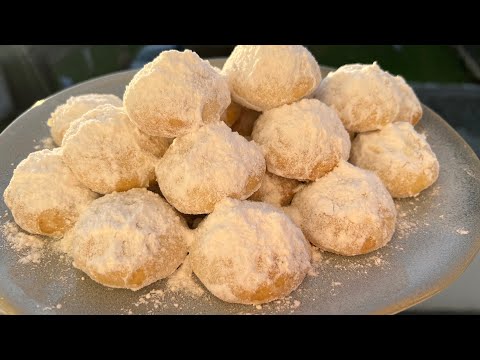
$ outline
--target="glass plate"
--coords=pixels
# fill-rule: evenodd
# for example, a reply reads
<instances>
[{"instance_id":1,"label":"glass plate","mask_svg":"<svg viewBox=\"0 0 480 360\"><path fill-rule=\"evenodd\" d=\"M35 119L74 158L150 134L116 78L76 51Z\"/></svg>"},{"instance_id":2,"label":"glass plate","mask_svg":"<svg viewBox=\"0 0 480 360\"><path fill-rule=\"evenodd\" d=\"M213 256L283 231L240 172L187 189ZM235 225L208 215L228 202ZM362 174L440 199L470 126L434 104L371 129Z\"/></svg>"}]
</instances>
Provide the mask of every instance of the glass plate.
<instances>
[{"instance_id":1,"label":"glass plate","mask_svg":"<svg viewBox=\"0 0 480 360\"><path fill-rule=\"evenodd\" d=\"M424 106L424 116L416 128L425 134L440 162L440 177L434 185L414 199L397 200L399 218L395 235L387 246L371 254L350 258L324 253L317 276L309 276L289 298L260 306L239 305L222 302L206 291L202 297L192 297L187 294L166 291L166 280L159 281L137 292L104 287L90 280L87 275L73 268L57 254L47 255L40 264L19 264L19 254L12 250L0 234L0 312L9 313L50 314L235 314L241 313L264 314L389 314L401 311L430 297L448 286L462 273L475 256L480 246L480 161L463 139L439 116ZM71 96L94 92L115 94L122 97L125 87L137 70L133 70L101 77L82 83L51 96L19 116L0 136L0 195L4 191L17 164L29 154L50 133L46 122L51 112ZM0 201L0 225L12 219L1 196ZM211 60L212 64L221 67L224 59ZM324 77L330 69L322 67Z\"/></svg>"}]
</instances>

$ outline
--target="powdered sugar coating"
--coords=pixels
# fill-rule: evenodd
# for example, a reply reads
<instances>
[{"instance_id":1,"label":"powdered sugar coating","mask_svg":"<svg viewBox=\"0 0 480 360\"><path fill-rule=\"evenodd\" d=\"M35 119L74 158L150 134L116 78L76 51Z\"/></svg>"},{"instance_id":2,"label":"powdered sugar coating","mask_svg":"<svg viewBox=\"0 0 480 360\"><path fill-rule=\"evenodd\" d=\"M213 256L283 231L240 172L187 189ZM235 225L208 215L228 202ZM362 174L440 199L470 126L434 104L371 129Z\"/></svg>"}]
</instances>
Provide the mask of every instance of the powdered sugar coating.
<instances>
[{"instance_id":1,"label":"powdered sugar coating","mask_svg":"<svg viewBox=\"0 0 480 360\"><path fill-rule=\"evenodd\" d=\"M72 231L67 235L71 240L71 252L74 260L73 265L88 274L93 280L110 287L137 290L173 273L182 262L187 254L187 245L186 238L189 231L184 220L179 216L169 204L158 195L144 189L133 189L125 192L108 194L92 203L90 207L82 214Z\"/></svg>"},{"instance_id":2,"label":"powdered sugar coating","mask_svg":"<svg viewBox=\"0 0 480 360\"><path fill-rule=\"evenodd\" d=\"M308 95L316 89L321 80L320 68L315 59L307 49L300 45L237 45L225 63L222 72L227 76L230 89L234 100L245 107L258 111L265 111L279 106L297 101Z\"/></svg>"},{"instance_id":3,"label":"powdered sugar coating","mask_svg":"<svg viewBox=\"0 0 480 360\"><path fill-rule=\"evenodd\" d=\"M296 190L300 187L302 183L296 180L284 178L271 173L267 171L264 176L260 187L256 192L249 197L249 200L260 201L279 207L289 205L294 195Z\"/></svg>"},{"instance_id":4,"label":"powdered sugar coating","mask_svg":"<svg viewBox=\"0 0 480 360\"><path fill-rule=\"evenodd\" d=\"M396 119L393 121L405 121L410 123L413 125L417 124L420 120L423 114L423 110L421 104L412 88L408 85L403 77L399 76L395 76L391 75L393 81L396 87L399 97L400 97L399 112Z\"/></svg>"},{"instance_id":5,"label":"powdered sugar coating","mask_svg":"<svg viewBox=\"0 0 480 360\"><path fill-rule=\"evenodd\" d=\"M216 205L214 212L202 222L197 230L196 239L191 249L190 258L194 272L206 287L217 297L228 302L248 304L259 304L269 302L288 295L300 285L310 267L311 250L300 229L279 209L271 205L257 202L224 199Z\"/></svg>"},{"instance_id":6,"label":"powdered sugar coating","mask_svg":"<svg viewBox=\"0 0 480 360\"><path fill-rule=\"evenodd\" d=\"M57 107L49 119L48 123L52 137L57 145L61 146L64 135L70 126L72 122L76 120L89 111L101 105L109 104L122 107L122 100L116 96L111 94L97 94L93 93L83 95L70 97L65 103Z\"/></svg>"},{"instance_id":7,"label":"powdered sugar coating","mask_svg":"<svg viewBox=\"0 0 480 360\"><path fill-rule=\"evenodd\" d=\"M334 170L318 180L307 185L294 196L291 206L294 210L287 211L294 221L301 227L306 238L315 245L327 251L349 256L363 254L376 250L389 242L394 232L396 219L396 211L394 203L389 193L378 177L372 172L358 168L346 162L342 161Z\"/></svg>"},{"instance_id":8,"label":"powdered sugar coating","mask_svg":"<svg viewBox=\"0 0 480 360\"><path fill-rule=\"evenodd\" d=\"M110 105L103 105L90 111L72 124L66 134L63 142L64 158L66 163L81 182L86 186L94 191L104 194L116 191L124 191L136 187L147 187L154 179L154 165L157 159L156 155L163 153L168 145L167 139L157 138L148 140L148 136L139 132L129 119L125 111L121 108Z\"/></svg>"},{"instance_id":9,"label":"powdered sugar coating","mask_svg":"<svg viewBox=\"0 0 480 360\"><path fill-rule=\"evenodd\" d=\"M360 167L373 171L380 177L392 196L396 198L415 196L430 186L437 180L439 173L439 164L437 159L426 140L425 136L417 133L412 125L406 122L396 122L387 126L380 131L358 134L352 145L351 162Z\"/></svg>"},{"instance_id":10,"label":"powdered sugar coating","mask_svg":"<svg viewBox=\"0 0 480 360\"><path fill-rule=\"evenodd\" d=\"M78 217L85 209L98 195L90 190L79 182L63 160L61 149L48 150L46 149L32 153L18 165L14 171L12 178L4 193L5 204L11 211L16 223L23 229L31 233L56 237L60 237L74 224Z\"/></svg>"},{"instance_id":11,"label":"powdered sugar coating","mask_svg":"<svg viewBox=\"0 0 480 360\"><path fill-rule=\"evenodd\" d=\"M189 50L181 52L171 50L163 52L151 62L145 65L134 77L126 88L124 96L124 106L131 120L146 134L171 138L180 136L196 130L205 124L217 121L230 103L230 92L225 78L210 65L208 61L202 59L195 53Z\"/></svg>"},{"instance_id":12,"label":"powdered sugar coating","mask_svg":"<svg viewBox=\"0 0 480 360\"><path fill-rule=\"evenodd\" d=\"M356 64L345 65L330 73L321 83L316 93L317 98L337 111L346 129L353 132L365 132L380 129L397 118L400 108L400 98L399 93L391 75L383 71L375 61L372 65Z\"/></svg>"},{"instance_id":13,"label":"powdered sugar coating","mask_svg":"<svg viewBox=\"0 0 480 360\"><path fill-rule=\"evenodd\" d=\"M165 154L158 162L156 166L157 181L161 190L167 201L182 213L191 214L197 214L210 213L217 202L226 197L245 199L258 189L265 172L265 161L260 147L252 141L250 142L234 132L223 122L216 122L202 127L197 131L175 139Z\"/></svg>"},{"instance_id":14,"label":"powdered sugar coating","mask_svg":"<svg viewBox=\"0 0 480 360\"><path fill-rule=\"evenodd\" d=\"M268 172L287 178L302 180L314 180L322 176L336 166L339 161L348 159L351 145L348 133L343 126L335 111L316 99L303 99L301 101L264 112L256 121L251 137L261 146L265 156Z\"/></svg>"}]
</instances>

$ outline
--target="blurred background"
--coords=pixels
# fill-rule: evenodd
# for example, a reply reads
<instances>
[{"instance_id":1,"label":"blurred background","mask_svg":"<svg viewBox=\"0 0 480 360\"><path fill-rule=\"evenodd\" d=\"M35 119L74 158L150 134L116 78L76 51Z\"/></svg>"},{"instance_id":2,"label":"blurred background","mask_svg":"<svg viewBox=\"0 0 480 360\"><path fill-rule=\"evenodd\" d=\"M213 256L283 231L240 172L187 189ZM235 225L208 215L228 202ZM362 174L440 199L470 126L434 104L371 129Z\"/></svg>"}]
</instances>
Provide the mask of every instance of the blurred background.
<instances>
[{"instance_id":1,"label":"blurred background","mask_svg":"<svg viewBox=\"0 0 480 360\"><path fill-rule=\"evenodd\" d=\"M382 68L394 74L400 74L412 85L420 100L439 114L451 124L480 156L480 45L307 45L319 64L334 67L356 62L363 63L371 63L376 60ZM39 100L77 83L96 77L123 70L140 68L163 51L171 49L190 49L196 52L203 58L228 56L233 49L232 45L0 45L0 132L19 115ZM477 258L461 278L446 290L433 298L411 309L405 313L480 313L480 257Z\"/></svg>"}]
</instances>

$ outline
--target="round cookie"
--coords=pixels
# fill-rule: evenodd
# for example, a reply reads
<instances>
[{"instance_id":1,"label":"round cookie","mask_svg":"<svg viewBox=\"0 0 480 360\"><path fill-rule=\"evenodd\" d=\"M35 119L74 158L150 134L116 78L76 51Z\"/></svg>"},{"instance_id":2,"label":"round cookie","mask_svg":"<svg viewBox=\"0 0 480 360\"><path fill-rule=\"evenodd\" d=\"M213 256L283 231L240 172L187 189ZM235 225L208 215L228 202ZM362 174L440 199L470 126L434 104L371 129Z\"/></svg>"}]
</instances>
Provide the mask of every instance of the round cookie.
<instances>
[{"instance_id":1,"label":"round cookie","mask_svg":"<svg viewBox=\"0 0 480 360\"><path fill-rule=\"evenodd\" d=\"M258 190L265 172L265 161L260 147L256 144L247 140L234 132L223 122L217 122L203 126L197 131L175 139L164 155L158 162L156 166L156 176L162 193L170 204L182 213L191 214L202 214L212 212L216 203L226 197L245 199Z\"/></svg>"},{"instance_id":2,"label":"round cookie","mask_svg":"<svg viewBox=\"0 0 480 360\"><path fill-rule=\"evenodd\" d=\"M392 79L392 75L382 70L375 61L372 65L356 64L345 65L330 73L321 83L316 93L316 98L336 110L346 129L352 132L365 132L379 129L397 119L400 108L400 96L396 85Z\"/></svg>"},{"instance_id":3,"label":"round cookie","mask_svg":"<svg viewBox=\"0 0 480 360\"><path fill-rule=\"evenodd\" d=\"M296 190L300 187L302 183L296 180L284 178L271 173L267 171L262 181L260 188L253 194L249 198L248 200L265 202L275 206L280 207L289 205L294 195Z\"/></svg>"},{"instance_id":4,"label":"round cookie","mask_svg":"<svg viewBox=\"0 0 480 360\"><path fill-rule=\"evenodd\" d=\"M334 168L340 160L347 160L350 152L350 141L349 136L342 124L335 111L316 99L304 99L299 102L266 111L256 121L252 134L252 139L261 146L265 156L268 171L281 177L300 180L314 180L322 176Z\"/></svg>"},{"instance_id":5,"label":"round cookie","mask_svg":"<svg viewBox=\"0 0 480 360\"><path fill-rule=\"evenodd\" d=\"M195 53L189 50L182 52L172 50L162 52L157 58L143 67L133 78L127 87L124 96L124 106L131 120L146 134L171 138L180 136L196 130L205 124L218 120L230 103L230 93L226 79L211 66L208 61L202 59Z\"/></svg>"},{"instance_id":6,"label":"round cookie","mask_svg":"<svg viewBox=\"0 0 480 360\"><path fill-rule=\"evenodd\" d=\"M221 72L227 76L232 98L238 103L250 109L258 111L264 111L297 101L307 96L316 89L321 80L321 72L318 64L307 48L300 45L237 45L227 60Z\"/></svg>"},{"instance_id":7,"label":"round cookie","mask_svg":"<svg viewBox=\"0 0 480 360\"><path fill-rule=\"evenodd\" d=\"M417 133L411 124L406 122L395 122L378 131L358 135L352 143L351 162L360 167L373 171L378 175L394 198L401 198L415 196L433 184L439 176L439 164L437 159L426 140L424 135Z\"/></svg>"},{"instance_id":8,"label":"round cookie","mask_svg":"<svg viewBox=\"0 0 480 360\"><path fill-rule=\"evenodd\" d=\"M99 193L104 194L116 191L123 191L138 187L146 187L155 180L154 168L157 158L165 152L169 144L167 140L159 137L150 137L140 132L132 123L123 109L110 105L103 105L90 111L74 122L66 133L63 142L64 161L69 166L80 182L92 190Z\"/></svg>"},{"instance_id":9,"label":"round cookie","mask_svg":"<svg viewBox=\"0 0 480 360\"><path fill-rule=\"evenodd\" d=\"M138 290L173 273L183 261L187 254L187 240L189 231L185 222L166 201L159 196L145 189L133 189L125 192L108 194L94 201L88 209L81 215L73 229L67 234L71 239L71 250L74 266L83 271L95 281L108 287Z\"/></svg>"},{"instance_id":10,"label":"round cookie","mask_svg":"<svg viewBox=\"0 0 480 360\"><path fill-rule=\"evenodd\" d=\"M412 88L407 84L403 77L399 76L393 76L392 74L392 79L397 89L400 98L399 111L397 118L393 121L405 121L415 125L419 122L423 114L423 110L421 104Z\"/></svg>"},{"instance_id":11,"label":"round cookie","mask_svg":"<svg viewBox=\"0 0 480 360\"><path fill-rule=\"evenodd\" d=\"M299 286L310 267L311 249L300 229L279 209L271 205L257 202L224 199L216 205L215 210L199 226L189 255L194 273L209 291L222 300L230 303L253 304L263 304L287 296Z\"/></svg>"},{"instance_id":12,"label":"round cookie","mask_svg":"<svg viewBox=\"0 0 480 360\"><path fill-rule=\"evenodd\" d=\"M51 135L55 143L59 146L61 146L64 135L70 126L72 122L76 120L89 111L101 105L109 104L122 107L122 100L115 95L107 94L97 94L96 93L70 97L65 103L57 107L50 117L47 123L50 128Z\"/></svg>"},{"instance_id":13,"label":"round cookie","mask_svg":"<svg viewBox=\"0 0 480 360\"><path fill-rule=\"evenodd\" d=\"M23 229L30 233L44 235L57 238L62 236L76 221L78 217L85 209L98 195L90 190L80 183L62 159L62 152L60 148L52 150L43 150L32 153L18 165L14 171L12 178L4 193L5 204L11 211L16 223Z\"/></svg>"},{"instance_id":14,"label":"round cookie","mask_svg":"<svg viewBox=\"0 0 480 360\"><path fill-rule=\"evenodd\" d=\"M358 168L346 162L342 161L334 170L318 180L307 185L295 194L288 212L301 228L305 236L310 242L324 250L347 256L365 254L378 249L388 243L391 239L395 229L396 213L395 205L389 193L378 177L372 172Z\"/></svg>"}]
</instances>

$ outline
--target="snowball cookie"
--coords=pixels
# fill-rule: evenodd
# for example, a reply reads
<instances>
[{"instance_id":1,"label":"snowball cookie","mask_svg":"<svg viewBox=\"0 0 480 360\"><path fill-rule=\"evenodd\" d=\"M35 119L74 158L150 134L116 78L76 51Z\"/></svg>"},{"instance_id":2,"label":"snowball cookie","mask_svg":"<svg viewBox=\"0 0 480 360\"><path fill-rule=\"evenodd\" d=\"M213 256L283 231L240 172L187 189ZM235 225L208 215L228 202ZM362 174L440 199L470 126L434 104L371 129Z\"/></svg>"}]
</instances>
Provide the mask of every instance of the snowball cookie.
<instances>
[{"instance_id":1,"label":"snowball cookie","mask_svg":"<svg viewBox=\"0 0 480 360\"><path fill-rule=\"evenodd\" d=\"M327 251L349 256L365 254L380 248L389 242L395 230L396 212L394 203L389 193L378 177L374 173L354 166L346 162L342 161L335 169L323 177L312 183L307 185L294 196L291 206L298 211L299 217L293 216L308 240L315 245Z\"/></svg>"},{"instance_id":2,"label":"snowball cookie","mask_svg":"<svg viewBox=\"0 0 480 360\"><path fill-rule=\"evenodd\" d=\"M224 122L230 127L232 127L240 117L244 108L240 105L232 101L230 104L221 116L220 120Z\"/></svg>"},{"instance_id":3,"label":"snowball cookie","mask_svg":"<svg viewBox=\"0 0 480 360\"><path fill-rule=\"evenodd\" d=\"M391 76L393 81L397 89L398 94L400 98L399 111L397 118L393 121L405 121L410 123L413 125L417 124L420 120L423 114L423 110L421 104L412 88L406 83L403 77L399 76Z\"/></svg>"},{"instance_id":4,"label":"snowball cookie","mask_svg":"<svg viewBox=\"0 0 480 360\"><path fill-rule=\"evenodd\" d=\"M248 304L263 304L287 296L300 285L310 267L311 249L300 229L295 225L285 213L272 205L256 202L225 199L216 205L215 210L197 228L196 238L190 250L190 258L193 270L205 287L217 297L226 302Z\"/></svg>"},{"instance_id":5,"label":"snowball cookie","mask_svg":"<svg viewBox=\"0 0 480 360\"><path fill-rule=\"evenodd\" d=\"M132 189L126 192L109 194L95 201L91 205L80 217L73 229L68 235L72 240L71 250L73 259L73 265L87 274L96 282L109 287L137 290L172 274L184 260L187 254L187 245L188 229L185 222L166 201L159 196L145 189Z\"/></svg>"},{"instance_id":6,"label":"snowball cookie","mask_svg":"<svg viewBox=\"0 0 480 360\"><path fill-rule=\"evenodd\" d=\"M378 175L394 198L401 198L415 196L433 184L439 176L439 163L424 136L416 132L411 124L406 122L396 122L387 126L380 131L358 134L352 145L351 162L360 167L373 171Z\"/></svg>"},{"instance_id":7,"label":"snowball cookie","mask_svg":"<svg viewBox=\"0 0 480 360\"><path fill-rule=\"evenodd\" d=\"M90 111L72 124L66 133L63 141L64 159L66 163L81 182L93 191L104 194L116 191L123 191L138 187L146 187L155 180L154 168L157 156L161 156L168 146L166 139L156 137L150 137L140 132L129 119L123 108L110 105L103 105Z\"/></svg>"},{"instance_id":8,"label":"snowball cookie","mask_svg":"<svg viewBox=\"0 0 480 360\"><path fill-rule=\"evenodd\" d=\"M48 123L53 140L58 146L62 146L62 141L65 133L68 129L71 123L89 111L100 105L110 104L116 106L122 106L122 100L115 95L107 94L87 94L78 96L71 97L63 104L57 107L48 120Z\"/></svg>"},{"instance_id":9,"label":"snowball cookie","mask_svg":"<svg viewBox=\"0 0 480 360\"><path fill-rule=\"evenodd\" d=\"M141 130L150 135L173 138L189 133L208 123L219 120L221 115L226 109L230 103L230 93L226 79L211 66L208 61L203 60L195 53L189 50L182 52L172 50L163 52L155 59L146 65L136 74L127 87L124 96L124 105L130 118Z\"/></svg>"},{"instance_id":10,"label":"snowball cookie","mask_svg":"<svg viewBox=\"0 0 480 360\"><path fill-rule=\"evenodd\" d=\"M267 171L264 176L259 189L255 193L250 196L249 200L265 202L278 207L289 205L297 189L302 183L296 180L284 178L271 173Z\"/></svg>"},{"instance_id":11,"label":"snowball cookie","mask_svg":"<svg viewBox=\"0 0 480 360\"><path fill-rule=\"evenodd\" d=\"M297 101L313 92L321 81L321 72L318 64L307 48L300 45L237 45L227 60L221 72L227 76L231 93L234 100L245 107L258 111L264 111Z\"/></svg>"},{"instance_id":12,"label":"snowball cookie","mask_svg":"<svg viewBox=\"0 0 480 360\"><path fill-rule=\"evenodd\" d=\"M376 62L370 65L356 64L345 65L332 72L322 81L316 94L317 98L337 111L346 129L353 132L365 132L379 129L396 119L399 113L400 96L391 75L380 68Z\"/></svg>"},{"instance_id":13,"label":"snowball cookie","mask_svg":"<svg viewBox=\"0 0 480 360\"><path fill-rule=\"evenodd\" d=\"M256 121L252 134L252 139L261 146L265 155L268 171L282 177L300 180L315 180L334 168L341 159L348 160L351 145L349 136L342 124L335 111L316 99L304 99L299 102L266 111Z\"/></svg>"},{"instance_id":14,"label":"snowball cookie","mask_svg":"<svg viewBox=\"0 0 480 360\"><path fill-rule=\"evenodd\" d=\"M191 214L202 214L212 212L216 203L226 197L241 199L246 199L259 188L265 172L265 161L260 147L253 142L249 142L238 134L234 132L223 122L217 122L204 126L195 132L176 139L156 165L156 174L160 189L166 200L182 213Z\"/></svg>"},{"instance_id":15,"label":"snowball cookie","mask_svg":"<svg viewBox=\"0 0 480 360\"><path fill-rule=\"evenodd\" d=\"M57 148L53 150L43 150L32 153L17 166L10 181L4 193L5 204L11 211L15 221L21 228L30 233L44 235L57 238L62 236L76 221L78 217L84 210L98 195L87 188L78 181L67 165L63 162L61 149Z\"/></svg>"}]
</instances>

